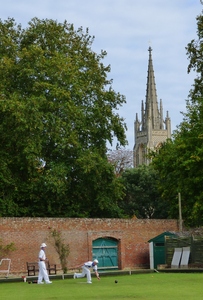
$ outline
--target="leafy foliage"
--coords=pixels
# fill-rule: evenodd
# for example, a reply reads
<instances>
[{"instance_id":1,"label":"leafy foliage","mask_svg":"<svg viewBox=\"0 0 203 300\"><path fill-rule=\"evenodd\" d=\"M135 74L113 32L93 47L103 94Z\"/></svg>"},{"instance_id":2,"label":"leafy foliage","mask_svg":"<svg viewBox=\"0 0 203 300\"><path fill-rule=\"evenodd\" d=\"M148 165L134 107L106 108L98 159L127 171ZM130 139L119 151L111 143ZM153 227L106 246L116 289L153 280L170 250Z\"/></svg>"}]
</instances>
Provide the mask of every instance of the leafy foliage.
<instances>
[{"instance_id":1,"label":"leafy foliage","mask_svg":"<svg viewBox=\"0 0 203 300\"><path fill-rule=\"evenodd\" d=\"M125 103L125 97L112 90L112 81L106 77L110 71L110 66L105 66L102 62L106 55L104 50L99 55L90 49L95 38L89 35L88 29L84 33L82 28L75 30L73 25L66 22L61 23L51 20L41 20L34 18L29 23L27 29L22 29L21 25L17 25L13 19L9 19L4 22L0 21L0 117L0 133L1 137L0 154L0 216L77 216L82 217L111 216L115 217L119 214L115 201L122 196L122 188L115 178L112 166L109 166L106 154L107 150L107 142L112 144L114 137L123 147L126 143L125 132L126 126L123 119L115 111Z\"/></svg>"},{"instance_id":2,"label":"leafy foliage","mask_svg":"<svg viewBox=\"0 0 203 300\"><path fill-rule=\"evenodd\" d=\"M131 169L126 170L121 176L123 183L125 187L125 195L124 199L120 204L121 207L126 215L127 216L132 217L134 216L138 218L167 218L168 214L168 208L166 204L161 200L160 194L157 189L157 173L154 169L149 166L142 165L137 168Z\"/></svg>"},{"instance_id":3,"label":"leafy foliage","mask_svg":"<svg viewBox=\"0 0 203 300\"><path fill-rule=\"evenodd\" d=\"M69 244L67 244L65 243L61 232L55 229L50 228L49 237L53 239L54 246L57 253L58 253L62 268L62 269L65 275L67 273L67 269L68 257L70 253L70 249Z\"/></svg>"},{"instance_id":4,"label":"leafy foliage","mask_svg":"<svg viewBox=\"0 0 203 300\"><path fill-rule=\"evenodd\" d=\"M6 256L11 252L15 251L16 249L15 244L12 242L8 244L4 245L2 239L0 239L0 259Z\"/></svg>"},{"instance_id":5,"label":"leafy foliage","mask_svg":"<svg viewBox=\"0 0 203 300\"><path fill-rule=\"evenodd\" d=\"M162 148L158 150L153 159L153 165L159 174L159 188L162 194L163 199L169 203L170 203L170 214L173 218L178 216L178 192L181 192L182 206L182 213L185 224L193 227L203 225L203 140L203 71L203 46L202 42L203 32L203 16L201 15L197 17L198 37L197 41L193 40L187 46L187 53L190 60L188 71L193 69L197 72L197 76L194 81L194 85L189 94L189 98L186 103L187 112L183 114L185 119L183 121L178 127L173 136L173 140L166 143Z\"/></svg>"}]
</instances>

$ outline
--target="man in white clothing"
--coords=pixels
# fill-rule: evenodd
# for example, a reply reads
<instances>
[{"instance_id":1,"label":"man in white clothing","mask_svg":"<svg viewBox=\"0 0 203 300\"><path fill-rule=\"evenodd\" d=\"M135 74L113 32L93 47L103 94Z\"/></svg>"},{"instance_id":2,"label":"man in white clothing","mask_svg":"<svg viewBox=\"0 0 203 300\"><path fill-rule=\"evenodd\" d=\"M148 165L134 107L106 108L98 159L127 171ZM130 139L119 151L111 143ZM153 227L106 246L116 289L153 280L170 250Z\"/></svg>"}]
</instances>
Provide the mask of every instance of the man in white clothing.
<instances>
[{"instance_id":1,"label":"man in white clothing","mask_svg":"<svg viewBox=\"0 0 203 300\"><path fill-rule=\"evenodd\" d=\"M87 283L90 284L92 283L91 279L91 275L90 268L92 268L95 273L98 280L100 280L99 274L97 270L97 266L99 262L98 261L96 258L94 261L89 261L83 264L82 267L82 273L74 273L74 279L76 278L80 278L85 277L86 274L87 278Z\"/></svg>"},{"instance_id":2,"label":"man in white clothing","mask_svg":"<svg viewBox=\"0 0 203 300\"><path fill-rule=\"evenodd\" d=\"M44 283L43 280L44 278L45 283L49 284L52 283L49 279L49 278L46 267L46 263L45 263L47 259L45 253L45 249L47 245L44 243L42 243L40 247L39 258L38 256L39 262L38 260L39 267L38 284L42 284Z\"/></svg>"}]
</instances>

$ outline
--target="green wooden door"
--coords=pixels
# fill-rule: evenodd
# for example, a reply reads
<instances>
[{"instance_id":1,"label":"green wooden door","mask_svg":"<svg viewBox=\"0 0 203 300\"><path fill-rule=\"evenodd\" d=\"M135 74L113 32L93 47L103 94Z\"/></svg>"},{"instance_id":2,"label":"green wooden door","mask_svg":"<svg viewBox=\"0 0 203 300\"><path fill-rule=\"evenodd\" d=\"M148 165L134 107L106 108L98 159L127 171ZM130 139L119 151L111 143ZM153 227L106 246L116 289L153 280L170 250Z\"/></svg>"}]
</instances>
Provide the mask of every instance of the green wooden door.
<instances>
[{"instance_id":1,"label":"green wooden door","mask_svg":"<svg viewBox=\"0 0 203 300\"><path fill-rule=\"evenodd\" d=\"M94 240L92 245L93 255L93 259L97 258L99 261L98 269L118 269L118 241L114 239L108 238L100 238L96 240Z\"/></svg>"},{"instance_id":2,"label":"green wooden door","mask_svg":"<svg viewBox=\"0 0 203 300\"><path fill-rule=\"evenodd\" d=\"M165 247L164 243L155 243L154 246L154 268L157 268L157 265L161 264L165 264Z\"/></svg>"}]
</instances>

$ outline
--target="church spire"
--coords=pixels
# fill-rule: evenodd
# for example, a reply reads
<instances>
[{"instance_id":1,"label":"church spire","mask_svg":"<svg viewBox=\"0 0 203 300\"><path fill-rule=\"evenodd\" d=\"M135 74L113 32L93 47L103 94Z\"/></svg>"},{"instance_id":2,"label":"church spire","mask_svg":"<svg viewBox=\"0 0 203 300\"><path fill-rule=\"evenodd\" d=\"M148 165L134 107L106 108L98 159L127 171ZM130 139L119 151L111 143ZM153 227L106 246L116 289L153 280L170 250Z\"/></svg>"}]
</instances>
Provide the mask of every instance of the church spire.
<instances>
[{"instance_id":1,"label":"church spire","mask_svg":"<svg viewBox=\"0 0 203 300\"><path fill-rule=\"evenodd\" d=\"M146 97L145 104L142 100L141 105L141 123L138 118L138 114L136 112L136 118L134 124L134 128L135 142L133 152L134 168L142 164L149 164L150 160L148 157L149 149L155 149L168 139L171 138L171 122L168 111L165 120L163 118L163 105L161 99L158 105L154 72L152 58L152 48L150 47L148 48L149 54L148 69L147 78Z\"/></svg>"},{"instance_id":2,"label":"church spire","mask_svg":"<svg viewBox=\"0 0 203 300\"><path fill-rule=\"evenodd\" d=\"M148 72L147 80L146 97L145 107L145 111L146 115L145 116L145 120L148 120L149 124L152 128L153 129L159 129L162 127L159 109L158 106L157 96L155 79L153 66L152 57L152 49L150 46L148 50L149 52Z\"/></svg>"}]
</instances>

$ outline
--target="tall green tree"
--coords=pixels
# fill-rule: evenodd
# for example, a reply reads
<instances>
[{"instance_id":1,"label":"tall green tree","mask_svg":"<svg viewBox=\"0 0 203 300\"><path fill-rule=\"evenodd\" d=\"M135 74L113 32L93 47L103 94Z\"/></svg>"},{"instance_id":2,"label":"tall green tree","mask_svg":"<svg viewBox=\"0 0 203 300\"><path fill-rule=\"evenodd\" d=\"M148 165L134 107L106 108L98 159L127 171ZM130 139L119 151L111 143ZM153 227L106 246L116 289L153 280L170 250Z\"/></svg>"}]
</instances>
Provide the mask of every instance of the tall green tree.
<instances>
[{"instance_id":1,"label":"tall green tree","mask_svg":"<svg viewBox=\"0 0 203 300\"><path fill-rule=\"evenodd\" d=\"M192 88L189 94L189 98L186 102L186 111L183 121L174 133L173 140L166 143L156 154L153 160L153 165L159 172L159 185L164 201L170 202L170 215L173 217L178 217L178 193L181 192L183 218L187 226L198 226L203 225L203 71L203 16L202 14L197 17L197 39L190 42L187 46L187 53L189 60L188 73L193 69L197 74Z\"/></svg>"},{"instance_id":2,"label":"tall green tree","mask_svg":"<svg viewBox=\"0 0 203 300\"><path fill-rule=\"evenodd\" d=\"M165 203L161 200L161 196L157 188L157 172L150 166L142 165L137 168L129 169L122 173L121 178L125 187L125 196L123 201L119 202L119 206L123 209L123 212L126 216L131 217L135 216L138 218L156 218L160 219L168 217L168 208Z\"/></svg>"},{"instance_id":3,"label":"tall green tree","mask_svg":"<svg viewBox=\"0 0 203 300\"><path fill-rule=\"evenodd\" d=\"M27 28L23 29L21 25L17 25L14 19L9 19L5 21L0 21L0 132L1 139L0 152L0 216L87 216L92 217L104 214L115 216L119 213L116 207L116 200L122 196L122 186L116 180L112 168L109 164L106 156L107 148L107 142L111 144L116 137L118 145L126 145L125 131L126 126L122 117L116 112L125 102L125 98L112 89L112 80L107 78L111 66L105 66L102 62L106 55L104 50L98 55L91 49L94 38L89 35L88 29L84 32L82 28L75 30L73 25L66 22L62 23L52 20L40 20L35 18L30 21Z\"/></svg>"}]
</instances>

